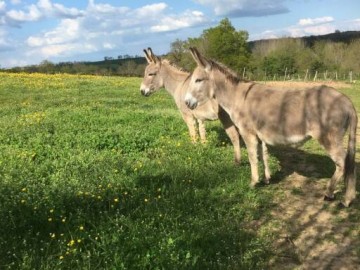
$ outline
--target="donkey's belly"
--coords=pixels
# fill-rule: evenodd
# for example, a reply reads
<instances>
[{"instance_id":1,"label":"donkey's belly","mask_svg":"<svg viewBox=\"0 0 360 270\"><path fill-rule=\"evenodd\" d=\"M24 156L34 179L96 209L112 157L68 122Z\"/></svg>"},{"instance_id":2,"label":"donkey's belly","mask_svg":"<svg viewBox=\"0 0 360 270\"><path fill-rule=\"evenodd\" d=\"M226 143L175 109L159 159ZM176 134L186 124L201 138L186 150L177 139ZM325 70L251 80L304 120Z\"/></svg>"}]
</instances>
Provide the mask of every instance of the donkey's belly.
<instances>
[{"instance_id":1,"label":"donkey's belly","mask_svg":"<svg viewBox=\"0 0 360 270\"><path fill-rule=\"evenodd\" d=\"M259 139L270 145L290 145L299 146L303 144L311 138L311 136L309 135L291 135L287 136L276 134L277 135L263 134L259 133L258 135Z\"/></svg>"}]
</instances>

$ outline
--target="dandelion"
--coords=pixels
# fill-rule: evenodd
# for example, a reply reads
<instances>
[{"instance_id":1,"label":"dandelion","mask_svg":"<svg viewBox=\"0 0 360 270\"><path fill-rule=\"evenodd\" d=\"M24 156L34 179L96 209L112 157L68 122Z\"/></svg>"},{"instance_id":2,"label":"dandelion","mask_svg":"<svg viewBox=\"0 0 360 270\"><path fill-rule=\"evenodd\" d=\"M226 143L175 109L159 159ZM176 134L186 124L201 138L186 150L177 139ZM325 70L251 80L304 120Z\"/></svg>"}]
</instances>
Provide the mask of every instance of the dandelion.
<instances>
[{"instance_id":1,"label":"dandelion","mask_svg":"<svg viewBox=\"0 0 360 270\"><path fill-rule=\"evenodd\" d=\"M64 223L66 222L66 218L64 218L61 220L63 224Z\"/></svg>"},{"instance_id":2,"label":"dandelion","mask_svg":"<svg viewBox=\"0 0 360 270\"><path fill-rule=\"evenodd\" d=\"M77 243L81 243L82 241L83 240L79 239L78 238Z\"/></svg>"},{"instance_id":3,"label":"dandelion","mask_svg":"<svg viewBox=\"0 0 360 270\"><path fill-rule=\"evenodd\" d=\"M23 199L21 201L22 205L23 204L27 201Z\"/></svg>"},{"instance_id":4,"label":"dandelion","mask_svg":"<svg viewBox=\"0 0 360 270\"><path fill-rule=\"evenodd\" d=\"M146 199L145 197L144 202L147 203L148 201L147 197Z\"/></svg>"},{"instance_id":5,"label":"dandelion","mask_svg":"<svg viewBox=\"0 0 360 270\"><path fill-rule=\"evenodd\" d=\"M64 259L64 256L60 255L62 256L59 256L59 259L62 260Z\"/></svg>"},{"instance_id":6,"label":"dandelion","mask_svg":"<svg viewBox=\"0 0 360 270\"><path fill-rule=\"evenodd\" d=\"M25 192L27 191L27 188L21 188L23 189L20 191Z\"/></svg>"},{"instance_id":7,"label":"dandelion","mask_svg":"<svg viewBox=\"0 0 360 270\"><path fill-rule=\"evenodd\" d=\"M50 217L49 219L48 217L48 222L52 222L53 219Z\"/></svg>"},{"instance_id":8,"label":"dandelion","mask_svg":"<svg viewBox=\"0 0 360 270\"><path fill-rule=\"evenodd\" d=\"M78 228L82 231L85 229L83 228L85 227L81 226Z\"/></svg>"},{"instance_id":9,"label":"dandelion","mask_svg":"<svg viewBox=\"0 0 360 270\"><path fill-rule=\"evenodd\" d=\"M68 244L67 245L67 246L72 247L75 243L76 242L72 239L73 240L70 240Z\"/></svg>"},{"instance_id":10,"label":"dandelion","mask_svg":"<svg viewBox=\"0 0 360 270\"><path fill-rule=\"evenodd\" d=\"M54 233L50 233L50 237L53 238L57 237L56 236L56 234Z\"/></svg>"},{"instance_id":11,"label":"dandelion","mask_svg":"<svg viewBox=\"0 0 360 270\"><path fill-rule=\"evenodd\" d=\"M116 203L120 200L117 198L115 198L114 201Z\"/></svg>"},{"instance_id":12,"label":"dandelion","mask_svg":"<svg viewBox=\"0 0 360 270\"><path fill-rule=\"evenodd\" d=\"M54 211L54 209L50 209L50 211L48 212L53 213Z\"/></svg>"}]
</instances>

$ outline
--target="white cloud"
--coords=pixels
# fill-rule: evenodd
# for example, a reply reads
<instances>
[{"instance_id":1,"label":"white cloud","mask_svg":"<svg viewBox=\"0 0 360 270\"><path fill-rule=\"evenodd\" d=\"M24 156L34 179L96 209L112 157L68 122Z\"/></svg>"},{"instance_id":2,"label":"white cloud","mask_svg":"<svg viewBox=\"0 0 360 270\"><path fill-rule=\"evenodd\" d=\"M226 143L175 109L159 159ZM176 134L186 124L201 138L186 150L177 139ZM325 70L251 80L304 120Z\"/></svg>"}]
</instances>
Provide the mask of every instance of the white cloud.
<instances>
[{"instance_id":1,"label":"white cloud","mask_svg":"<svg viewBox=\"0 0 360 270\"><path fill-rule=\"evenodd\" d=\"M27 8L27 10L29 11L25 12L22 10L11 10L6 13L6 17L12 21L19 22L25 22L36 21L43 17L43 15L36 5L32 5Z\"/></svg>"},{"instance_id":2,"label":"white cloud","mask_svg":"<svg viewBox=\"0 0 360 270\"><path fill-rule=\"evenodd\" d=\"M16 10L12 10L10 14L13 22L17 19L17 26L26 25L25 21L36 20L51 20L58 23L55 27L28 36L22 41L16 42L22 46L22 51L17 54L29 63L38 63L45 59L56 62L68 58L76 60L83 54L102 52L103 57L108 51L119 54L141 54L143 48L151 46L151 42L162 43L156 48L168 48L169 44L162 42L164 35L173 35L174 31L191 28L210 22L201 11L189 10L177 13L166 4L161 2L147 5L137 8L132 8L107 4L97 3L93 0L89 0L88 5L85 9L81 10L54 3L50 0L39 0L36 4ZM11 26L16 24L10 24L9 15L4 22ZM3 67L7 61L3 60ZM0 36L1 41L6 39ZM5 47L0 43L0 48ZM36 9L37 13L31 11Z\"/></svg>"},{"instance_id":3,"label":"white cloud","mask_svg":"<svg viewBox=\"0 0 360 270\"><path fill-rule=\"evenodd\" d=\"M138 19L143 18L156 18L154 17L158 15L163 13L167 7L168 6L164 3L158 3L156 4L146 5L146 6L139 8L134 11L134 14Z\"/></svg>"},{"instance_id":4,"label":"white cloud","mask_svg":"<svg viewBox=\"0 0 360 270\"><path fill-rule=\"evenodd\" d=\"M161 32L172 31L193 26L202 24L207 21L207 20L202 12L194 11L186 11L180 16L170 16L162 18L159 23L151 27L151 31L154 32Z\"/></svg>"},{"instance_id":5,"label":"white cloud","mask_svg":"<svg viewBox=\"0 0 360 270\"><path fill-rule=\"evenodd\" d=\"M284 6L285 0L259 0L255 1L251 0L226 0L222 1L214 0L197 0L195 1L205 6L209 6L214 9L215 14L220 16L241 17L255 17L271 15L276 14L286 13L290 11Z\"/></svg>"},{"instance_id":6,"label":"white cloud","mask_svg":"<svg viewBox=\"0 0 360 270\"><path fill-rule=\"evenodd\" d=\"M332 33L337 30L346 31L360 31L360 18L358 19L346 21L336 21L332 16L325 16L327 17L312 18L308 18L299 20L296 25L292 25L286 28L269 30L256 35L252 35L251 38L252 40L261 39L275 38L286 37L300 37L312 35L322 35Z\"/></svg>"},{"instance_id":7,"label":"white cloud","mask_svg":"<svg viewBox=\"0 0 360 270\"><path fill-rule=\"evenodd\" d=\"M4 1L0 1L0 14L6 10L6 3Z\"/></svg>"},{"instance_id":8,"label":"white cloud","mask_svg":"<svg viewBox=\"0 0 360 270\"><path fill-rule=\"evenodd\" d=\"M303 26L319 25L320 24L329 23L334 21L334 18L330 16L325 16L327 17L312 18L314 19L310 18L300 19L298 23L298 25Z\"/></svg>"},{"instance_id":9,"label":"white cloud","mask_svg":"<svg viewBox=\"0 0 360 270\"><path fill-rule=\"evenodd\" d=\"M80 28L79 21L72 19L63 19L57 28L51 31L45 33L41 36L30 36L27 40L27 45L31 47L35 47L53 45L69 43L77 39L80 35Z\"/></svg>"},{"instance_id":10,"label":"white cloud","mask_svg":"<svg viewBox=\"0 0 360 270\"><path fill-rule=\"evenodd\" d=\"M12 9L5 12L5 14L0 17L0 23L5 24L9 26L15 26L17 27L24 23L29 22L34 22L46 18L58 17L59 18L74 18L79 17L84 15L83 11L79 10L75 8L68 8L61 4L53 3L49 0L39 0L36 4L32 4L28 6L22 7L19 9ZM4 1L0 1L0 16L5 11L6 5ZM18 0L13 3L20 3Z\"/></svg>"}]
</instances>

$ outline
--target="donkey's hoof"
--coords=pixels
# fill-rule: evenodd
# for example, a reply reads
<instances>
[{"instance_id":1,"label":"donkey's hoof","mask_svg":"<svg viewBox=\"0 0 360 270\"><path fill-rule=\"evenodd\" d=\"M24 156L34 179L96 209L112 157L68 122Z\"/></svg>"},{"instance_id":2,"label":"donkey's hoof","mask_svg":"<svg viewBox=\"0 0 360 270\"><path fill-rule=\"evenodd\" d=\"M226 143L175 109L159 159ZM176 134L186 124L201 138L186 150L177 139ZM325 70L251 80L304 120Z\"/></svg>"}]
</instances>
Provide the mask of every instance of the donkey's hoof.
<instances>
[{"instance_id":1,"label":"donkey's hoof","mask_svg":"<svg viewBox=\"0 0 360 270\"><path fill-rule=\"evenodd\" d=\"M334 201L335 200L335 196L331 197L330 197L326 195L324 197L324 201Z\"/></svg>"},{"instance_id":2,"label":"donkey's hoof","mask_svg":"<svg viewBox=\"0 0 360 270\"><path fill-rule=\"evenodd\" d=\"M259 184L259 182L253 183L252 181L250 184L250 188L253 189L255 189Z\"/></svg>"},{"instance_id":3,"label":"donkey's hoof","mask_svg":"<svg viewBox=\"0 0 360 270\"><path fill-rule=\"evenodd\" d=\"M234 160L234 164L237 168L238 167L241 165L241 161L239 160Z\"/></svg>"},{"instance_id":4,"label":"donkey's hoof","mask_svg":"<svg viewBox=\"0 0 360 270\"><path fill-rule=\"evenodd\" d=\"M347 208L351 206L352 202L346 202L343 201L339 203L338 206L339 209Z\"/></svg>"},{"instance_id":5,"label":"donkey's hoof","mask_svg":"<svg viewBox=\"0 0 360 270\"><path fill-rule=\"evenodd\" d=\"M349 204L347 207L346 204L344 202L340 202L339 204L338 202L337 208L340 209L344 209L349 207Z\"/></svg>"}]
</instances>

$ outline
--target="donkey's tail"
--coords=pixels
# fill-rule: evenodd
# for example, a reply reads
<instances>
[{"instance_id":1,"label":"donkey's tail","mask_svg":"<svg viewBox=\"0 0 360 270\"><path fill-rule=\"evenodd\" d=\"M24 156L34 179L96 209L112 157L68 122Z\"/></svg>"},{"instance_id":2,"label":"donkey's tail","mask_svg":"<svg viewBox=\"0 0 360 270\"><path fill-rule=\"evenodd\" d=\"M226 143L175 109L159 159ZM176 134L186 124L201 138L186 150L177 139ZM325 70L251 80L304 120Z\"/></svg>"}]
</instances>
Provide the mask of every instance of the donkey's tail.
<instances>
[{"instance_id":1,"label":"donkey's tail","mask_svg":"<svg viewBox=\"0 0 360 270\"><path fill-rule=\"evenodd\" d=\"M355 110L353 110L349 118L349 132L348 147L346 156L345 161L345 166L344 177L346 189L344 204L347 208L355 198L356 194L356 168L355 164L356 144L356 135L358 118Z\"/></svg>"}]
</instances>

